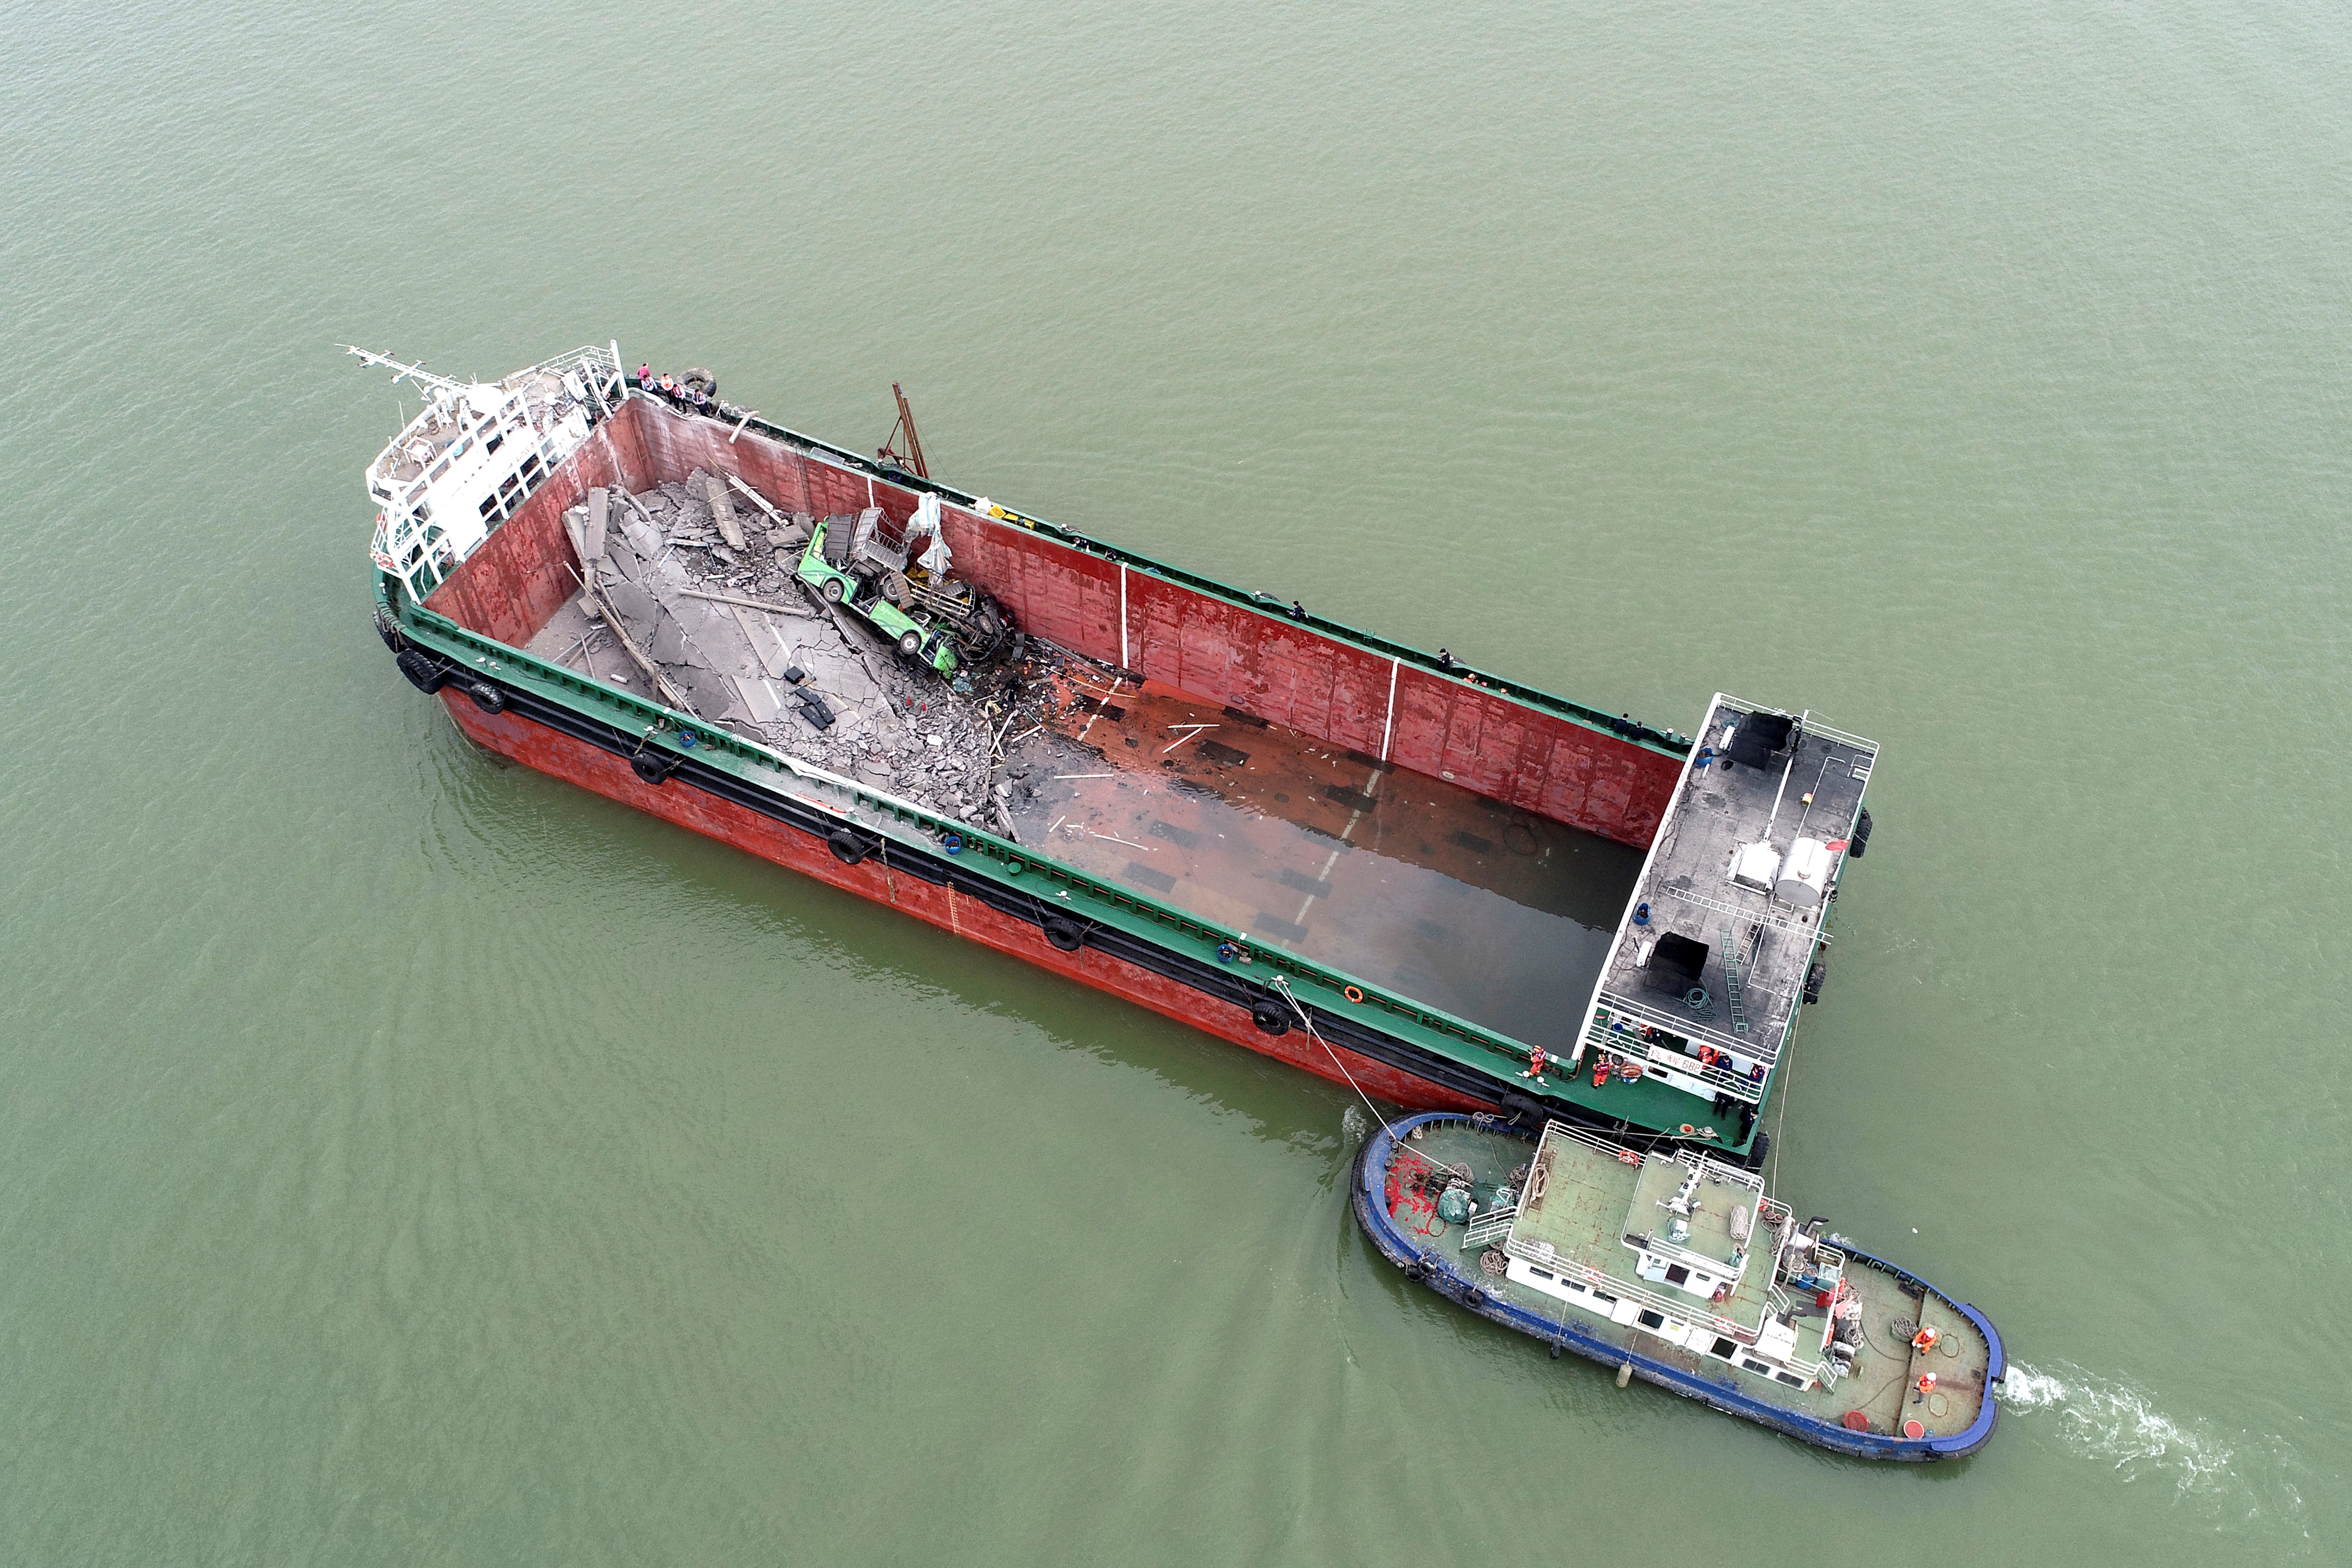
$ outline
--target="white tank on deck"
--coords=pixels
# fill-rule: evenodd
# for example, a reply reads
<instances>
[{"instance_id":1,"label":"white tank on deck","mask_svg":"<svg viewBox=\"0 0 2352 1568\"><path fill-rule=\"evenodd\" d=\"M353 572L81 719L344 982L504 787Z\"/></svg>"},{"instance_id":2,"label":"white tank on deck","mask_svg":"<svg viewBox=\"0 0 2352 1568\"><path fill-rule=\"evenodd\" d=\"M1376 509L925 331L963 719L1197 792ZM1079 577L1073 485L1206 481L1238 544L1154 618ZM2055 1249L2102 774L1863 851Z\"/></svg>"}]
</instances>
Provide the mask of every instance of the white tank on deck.
<instances>
[{"instance_id":1,"label":"white tank on deck","mask_svg":"<svg viewBox=\"0 0 2352 1568\"><path fill-rule=\"evenodd\" d=\"M1782 865L1773 890L1775 898L1801 909L1819 908L1825 900L1835 857L1823 841L1801 837L1794 841Z\"/></svg>"}]
</instances>

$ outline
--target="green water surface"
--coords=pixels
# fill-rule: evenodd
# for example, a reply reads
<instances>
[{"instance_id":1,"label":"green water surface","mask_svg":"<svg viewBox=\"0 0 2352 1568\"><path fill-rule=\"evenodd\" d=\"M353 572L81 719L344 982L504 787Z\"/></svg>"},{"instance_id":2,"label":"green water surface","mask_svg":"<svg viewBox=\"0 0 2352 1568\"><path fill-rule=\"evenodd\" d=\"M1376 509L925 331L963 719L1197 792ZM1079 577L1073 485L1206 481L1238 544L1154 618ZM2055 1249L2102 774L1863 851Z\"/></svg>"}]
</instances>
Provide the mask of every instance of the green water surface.
<instances>
[{"instance_id":1,"label":"green water surface","mask_svg":"<svg viewBox=\"0 0 2352 1568\"><path fill-rule=\"evenodd\" d=\"M13 1563L2258 1563L2352 1555L2346 993L2352 182L2352 26L2333 8L2142 4L1056 5L10 5L0 121L0 1557ZM1721 687L1881 739L1872 852L1850 875L1827 980L1780 1094L1781 1190L1988 1310L2036 1377L1978 1459L1903 1471L1837 1459L1542 1351L1402 1284L1345 1218L1346 1092L474 751L396 673L367 625L365 463L415 404L336 352L352 341L487 374L615 336L630 363L713 365L730 398L851 445L879 443L904 382L942 476L1027 510L1663 727L1689 728Z\"/></svg>"}]
</instances>

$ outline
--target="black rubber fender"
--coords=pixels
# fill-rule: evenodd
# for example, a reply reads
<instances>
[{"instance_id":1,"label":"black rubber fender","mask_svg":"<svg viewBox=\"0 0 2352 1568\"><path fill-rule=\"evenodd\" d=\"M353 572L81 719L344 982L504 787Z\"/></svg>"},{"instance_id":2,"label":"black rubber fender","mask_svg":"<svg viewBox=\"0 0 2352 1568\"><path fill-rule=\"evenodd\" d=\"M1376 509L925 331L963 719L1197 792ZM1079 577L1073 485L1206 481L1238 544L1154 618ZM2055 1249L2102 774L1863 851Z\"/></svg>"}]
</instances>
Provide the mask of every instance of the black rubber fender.
<instances>
[{"instance_id":1,"label":"black rubber fender","mask_svg":"<svg viewBox=\"0 0 2352 1568\"><path fill-rule=\"evenodd\" d=\"M486 681L476 680L467 685L466 691L477 707L486 712L496 714L504 711L508 704L507 693L499 688Z\"/></svg>"},{"instance_id":2,"label":"black rubber fender","mask_svg":"<svg viewBox=\"0 0 2352 1568\"><path fill-rule=\"evenodd\" d=\"M679 764L677 760L659 752L649 750L641 750L631 756L631 768L643 782L655 785L662 784Z\"/></svg>"},{"instance_id":3,"label":"black rubber fender","mask_svg":"<svg viewBox=\"0 0 2352 1568\"><path fill-rule=\"evenodd\" d=\"M828 836L827 842L832 854L845 865L857 866L878 847L877 842L845 826L836 828Z\"/></svg>"},{"instance_id":4,"label":"black rubber fender","mask_svg":"<svg viewBox=\"0 0 2352 1568\"><path fill-rule=\"evenodd\" d=\"M1769 1153L1771 1139L1769 1131L1760 1131L1756 1134L1753 1142L1742 1162L1750 1172L1762 1172Z\"/></svg>"},{"instance_id":5,"label":"black rubber fender","mask_svg":"<svg viewBox=\"0 0 2352 1568\"><path fill-rule=\"evenodd\" d=\"M1252 1005L1253 1020L1258 1029L1271 1037L1278 1037L1288 1032L1292 1024L1292 1016L1287 1008L1270 997L1261 997Z\"/></svg>"},{"instance_id":6,"label":"black rubber fender","mask_svg":"<svg viewBox=\"0 0 2352 1568\"><path fill-rule=\"evenodd\" d=\"M1874 826L1870 812L1865 806L1860 813L1853 832L1848 852L1851 858L1857 859L1864 858Z\"/></svg>"},{"instance_id":7,"label":"black rubber fender","mask_svg":"<svg viewBox=\"0 0 2352 1568\"><path fill-rule=\"evenodd\" d=\"M397 655L405 650L406 645L404 637L396 625L383 607L379 606L373 612L373 622L380 637L390 651Z\"/></svg>"},{"instance_id":8,"label":"black rubber fender","mask_svg":"<svg viewBox=\"0 0 2352 1568\"><path fill-rule=\"evenodd\" d=\"M1058 950L1067 952L1076 952L1084 944L1085 930L1076 921L1066 916L1055 914L1047 916L1042 922L1044 933L1050 944Z\"/></svg>"},{"instance_id":9,"label":"black rubber fender","mask_svg":"<svg viewBox=\"0 0 2352 1568\"><path fill-rule=\"evenodd\" d=\"M1474 1310L1481 1309L1487 1303L1487 1293L1483 1287L1474 1284L1466 1287L1462 1295L1463 1304Z\"/></svg>"},{"instance_id":10,"label":"black rubber fender","mask_svg":"<svg viewBox=\"0 0 2352 1568\"><path fill-rule=\"evenodd\" d=\"M395 662L401 673L419 690L428 695L436 694L447 681L450 674L441 661L414 647L398 653Z\"/></svg>"},{"instance_id":11,"label":"black rubber fender","mask_svg":"<svg viewBox=\"0 0 2352 1568\"><path fill-rule=\"evenodd\" d=\"M1498 1102L1508 1119L1526 1131L1539 1133L1555 1113L1531 1097L1507 1091L1497 1096Z\"/></svg>"}]
</instances>

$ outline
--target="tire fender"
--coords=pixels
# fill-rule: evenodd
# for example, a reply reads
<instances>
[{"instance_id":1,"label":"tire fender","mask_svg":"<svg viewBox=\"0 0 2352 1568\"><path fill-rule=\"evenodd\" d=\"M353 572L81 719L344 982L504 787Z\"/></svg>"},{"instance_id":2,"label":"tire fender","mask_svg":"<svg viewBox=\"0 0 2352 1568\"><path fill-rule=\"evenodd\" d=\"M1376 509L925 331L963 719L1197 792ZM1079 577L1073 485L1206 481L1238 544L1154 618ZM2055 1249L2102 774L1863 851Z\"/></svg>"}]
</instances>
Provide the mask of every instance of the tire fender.
<instances>
[{"instance_id":1,"label":"tire fender","mask_svg":"<svg viewBox=\"0 0 2352 1568\"><path fill-rule=\"evenodd\" d=\"M654 786L663 784L678 764L677 761L663 753L647 749L639 751L630 757L631 768L642 781Z\"/></svg>"},{"instance_id":2,"label":"tire fender","mask_svg":"<svg viewBox=\"0 0 2352 1568\"><path fill-rule=\"evenodd\" d=\"M477 680L469 683L466 689L467 694L479 710L493 714L503 712L508 705L508 694L501 689L488 682Z\"/></svg>"},{"instance_id":3,"label":"tire fender","mask_svg":"<svg viewBox=\"0 0 2352 1568\"><path fill-rule=\"evenodd\" d=\"M400 652L394 662L404 677L419 690L428 695L436 694L448 680L448 672L440 661L415 647Z\"/></svg>"},{"instance_id":4,"label":"tire fender","mask_svg":"<svg viewBox=\"0 0 2352 1568\"><path fill-rule=\"evenodd\" d=\"M1284 1006L1270 997L1261 997L1252 1006L1253 1020L1258 1029L1268 1036L1278 1037L1287 1033L1292 1026L1292 1017Z\"/></svg>"},{"instance_id":5,"label":"tire fender","mask_svg":"<svg viewBox=\"0 0 2352 1568\"><path fill-rule=\"evenodd\" d=\"M1084 928L1076 921L1066 916L1057 914L1047 916L1042 923L1044 933L1051 945L1061 952L1076 952L1084 944Z\"/></svg>"},{"instance_id":6,"label":"tire fender","mask_svg":"<svg viewBox=\"0 0 2352 1568\"><path fill-rule=\"evenodd\" d=\"M827 837L828 847L836 859L848 866L857 866L876 849L877 844L845 826L835 828Z\"/></svg>"}]
</instances>

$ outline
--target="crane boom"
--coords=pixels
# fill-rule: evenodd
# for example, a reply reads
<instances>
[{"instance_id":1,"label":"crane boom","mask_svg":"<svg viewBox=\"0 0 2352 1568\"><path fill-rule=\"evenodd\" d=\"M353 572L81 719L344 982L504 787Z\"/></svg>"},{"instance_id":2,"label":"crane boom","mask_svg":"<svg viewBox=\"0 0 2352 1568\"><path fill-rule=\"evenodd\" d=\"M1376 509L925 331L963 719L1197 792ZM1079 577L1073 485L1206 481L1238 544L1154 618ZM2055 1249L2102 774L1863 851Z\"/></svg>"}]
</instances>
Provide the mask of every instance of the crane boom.
<instances>
[{"instance_id":1,"label":"crane boom","mask_svg":"<svg viewBox=\"0 0 2352 1568\"><path fill-rule=\"evenodd\" d=\"M930 478L911 409L899 384L894 382L892 389L898 410L898 418L889 436L877 453L877 458L895 463L927 479ZM907 450L902 453L895 448L903 432Z\"/></svg>"}]
</instances>

